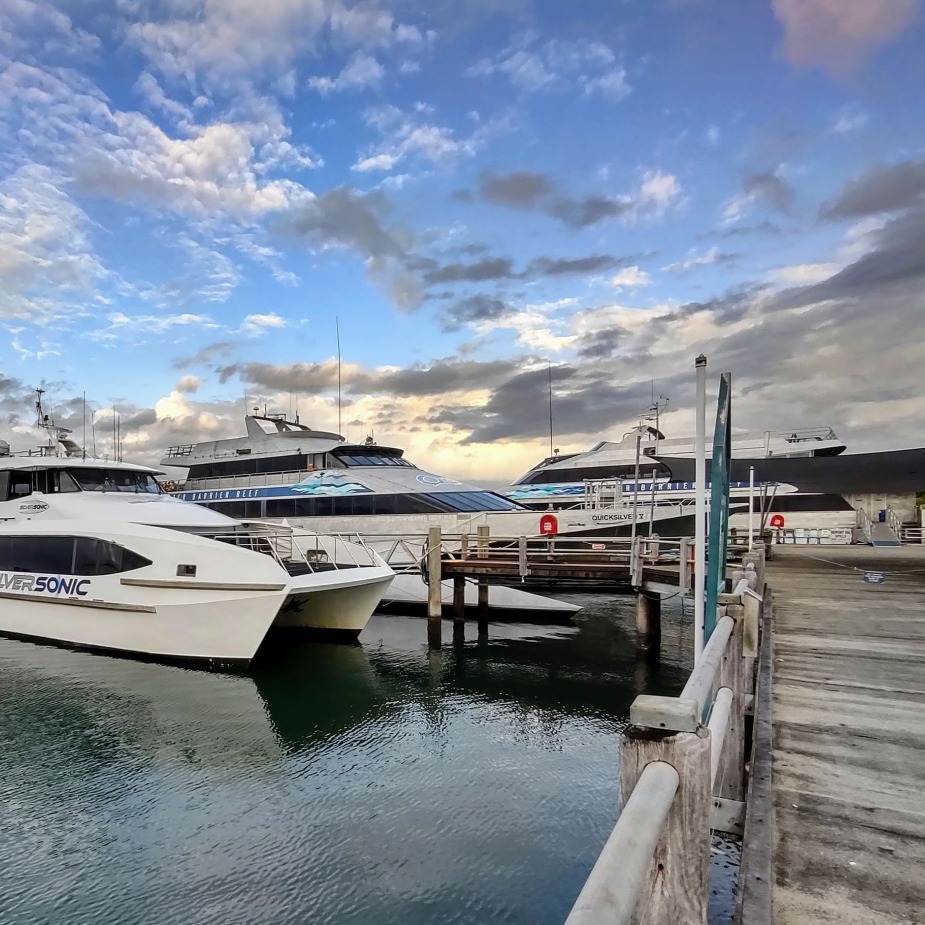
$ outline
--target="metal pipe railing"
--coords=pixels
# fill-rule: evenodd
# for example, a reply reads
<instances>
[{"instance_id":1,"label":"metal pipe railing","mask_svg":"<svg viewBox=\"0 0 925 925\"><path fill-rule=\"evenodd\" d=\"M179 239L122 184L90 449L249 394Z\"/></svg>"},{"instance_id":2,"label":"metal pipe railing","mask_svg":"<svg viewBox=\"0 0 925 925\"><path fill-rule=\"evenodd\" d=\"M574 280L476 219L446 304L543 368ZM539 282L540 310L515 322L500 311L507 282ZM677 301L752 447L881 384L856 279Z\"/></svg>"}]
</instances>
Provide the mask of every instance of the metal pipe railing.
<instances>
[{"instance_id":1,"label":"metal pipe railing","mask_svg":"<svg viewBox=\"0 0 925 925\"><path fill-rule=\"evenodd\" d=\"M711 788L715 785L720 763L724 741L729 724L734 695L729 688L723 687L718 690L715 697L708 725L711 735Z\"/></svg>"},{"instance_id":2,"label":"metal pipe railing","mask_svg":"<svg viewBox=\"0 0 925 925\"><path fill-rule=\"evenodd\" d=\"M729 639L735 626L735 622L730 616L723 616L718 622L688 680L680 696L681 699L696 700L701 715L711 697L715 679Z\"/></svg>"},{"instance_id":3,"label":"metal pipe railing","mask_svg":"<svg viewBox=\"0 0 925 925\"><path fill-rule=\"evenodd\" d=\"M599 925L605 921L610 925L622 925L630 923L643 890L648 886L648 874L654 852L659 841L680 783L678 772L669 763L657 761L646 765L637 783L566 921L566 925Z\"/></svg>"}]
</instances>

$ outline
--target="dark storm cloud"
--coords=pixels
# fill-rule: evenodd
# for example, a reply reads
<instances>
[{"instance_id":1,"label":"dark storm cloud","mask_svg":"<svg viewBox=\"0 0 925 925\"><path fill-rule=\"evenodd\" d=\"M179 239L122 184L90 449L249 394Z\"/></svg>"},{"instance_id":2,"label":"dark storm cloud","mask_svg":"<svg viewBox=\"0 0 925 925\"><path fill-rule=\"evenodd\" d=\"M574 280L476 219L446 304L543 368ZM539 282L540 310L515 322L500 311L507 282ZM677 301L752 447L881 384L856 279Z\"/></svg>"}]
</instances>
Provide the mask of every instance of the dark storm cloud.
<instances>
[{"instance_id":1,"label":"dark storm cloud","mask_svg":"<svg viewBox=\"0 0 925 925\"><path fill-rule=\"evenodd\" d=\"M554 218L573 228L583 228L611 218L619 218L632 212L638 206L630 196L608 197L596 196L574 197L563 191L545 174L526 171L515 171L508 174L497 175L490 173L482 173L476 191L457 191L453 197L459 201L470 202L476 199L493 204L522 211L537 211Z\"/></svg>"},{"instance_id":2,"label":"dark storm cloud","mask_svg":"<svg viewBox=\"0 0 925 925\"><path fill-rule=\"evenodd\" d=\"M126 431L134 431L155 424L157 420L157 415L155 409L143 409L120 418L121 427Z\"/></svg>"},{"instance_id":3,"label":"dark storm cloud","mask_svg":"<svg viewBox=\"0 0 925 925\"><path fill-rule=\"evenodd\" d=\"M600 272L613 269L628 263L628 258L618 258L604 254L597 254L575 259L561 258L539 257L530 262L522 275L526 277L543 276L553 277L567 275Z\"/></svg>"},{"instance_id":4,"label":"dark storm cloud","mask_svg":"<svg viewBox=\"0 0 925 925\"><path fill-rule=\"evenodd\" d=\"M865 299L871 311L876 311L876 295L900 288L911 295L919 293L925 280L925 204L898 216L870 235L872 247L867 253L828 279L814 285L786 291L773 301L776 309L796 308L835 299L856 300Z\"/></svg>"},{"instance_id":5,"label":"dark storm cloud","mask_svg":"<svg viewBox=\"0 0 925 925\"><path fill-rule=\"evenodd\" d=\"M431 417L431 424L447 424L469 433L462 443L474 444L499 440L534 439L548 434L549 404L549 375L546 366L538 364L535 368L515 373L494 389L487 403L479 407L440 407ZM553 368L553 434L609 432L615 420L632 420L647 404L649 383L616 384L606 371L596 370L590 374L571 366L561 365Z\"/></svg>"},{"instance_id":6,"label":"dark storm cloud","mask_svg":"<svg viewBox=\"0 0 925 925\"><path fill-rule=\"evenodd\" d=\"M174 369L181 370L209 364L221 357L228 356L234 352L236 345L231 342L218 342L204 347L195 354L187 357L180 357L173 360L171 365Z\"/></svg>"},{"instance_id":7,"label":"dark storm cloud","mask_svg":"<svg viewBox=\"0 0 925 925\"><path fill-rule=\"evenodd\" d=\"M342 371L342 387L353 396L384 394L398 398L437 395L449 391L491 387L503 380L519 367L517 361L504 361L482 362L467 360L443 359L426 366L421 365L402 370L358 370L348 367ZM237 364L224 368L224 381L236 375L251 386L272 391L298 393L322 392L337 385L337 365L334 360L319 364L275 364L252 363Z\"/></svg>"},{"instance_id":8,"label":"dark storm cloud","mask_svg":"<svg viewBox=\"0 0 925 925\"><path fill-rule=\"evenodd\" d=\"M907 208L925 194L925 160L904 162L890 165L878 165L860 177L848 183L833 202L825 204L821 210L822 217L831 219L856 218Z\"/></svg>"},{"instance_id":9,"label":"dark storm cloud","mask_svg":"<svg viewBox=\"0 0 925 925\"><path fill-rule=\"evenodd\" d=\"M753 225L735 225L710 231L703 235L699 236L701 239L742 237L754 234L764 234L778 236L783 233L783 229L774 223L766 220Z\"/></svg>"},{"instance_id":10,"label":"dark storm cloud","mask_svg":"<svg viewBox=\"0 0 925 925\"><path fill-rule=\"evenodd\" d=\"M545 256L535 258L521 271L515 270L512 259L504 257L487 257L472 263L451 263L440 266L436 261L425 259L417 260L414 264L414 269L421 274L424 281L430 285L466 282L481 282L588 274L610 270L628 263L630 259L604 254L595 254L584 257L574 258L560 258Z\"/></svg>"},{"instance_id":11,"label":"dark storm cloud","mask_svg":"<svg viewBox=\"0 0 925 925\"><path fill-rule=\"evenodd\" d=\"M627 334L627 330L617 324L604 330L582 334L578 339L576 348L580 357L584 359L603 359L614 355L622 344Z\"/></svg>"},{"instance_id":12,"label":"dark storm cloud","mask_svg":"<svg viewBox=\"0 0 925 925\"><path fill-rule=\"evenodd\" d=\"M508 304L500 299L482 294L469 297L458 302L447 310L444 315L443 325L445 330L457 330L464 325L498 319L512 310Z\"/></svg>"},{"instance_id":13,"label":"dark storm cloud","mask_svg":"<svg viewBox=\"0 0 925 925\"><path fill-rule=\"evenodd\" d=\"M349 247L369 258L399 258L406 255L409 243L407 234L400 229L385 226L382 215L388 210L388 201L382 193L362 193L346 187L340 187L329 191L302 204L276 222L276 230L287 235L306 238L317 244Z\"/></svg>"},{"instance_id":14,"label":"dark storm cloud","mask_svg":"<svg viewBox=\"0 0 925 925\"><path fill-rule=\"evenodd\" d=\"M539 207L542 200L552 195L554 191L554 186L548 175L524 171L518 171L500 176L484 173L479 182L479 194L483 200L508 207L532 210Z\"/></svg>"},{"instance_id":15,"label":"dark storm cloud","mask_svg":"<svg viewBox=\"0 0 925 925\"><path fill-rule=\"evenodd\" d=\"M461 282L481 282L502 279L510 279L515 275L513 271L513 262L508 258L497 258L489 257L482 260L469 264L454 263L434 268L424 274L424 280L429 284Z\"/></svg>"},{"instance_id":16,"label":"dark storm cloud","mask_svg":"<svg viewBox=\"0 0 925 925\"><path fill-rule=\"evenodd\" d=\"M789 211L794 197L794 189L788 182L775 171L767 171L746 176L743 180L743 189L746 194L763 199L778 211L785 212Z\"/></svg>"},{"instance_id":17,"label":"dark storm cloud","mask_svg":"<svg viewBox=\"0 0 925 925\"><path fill-rule=\"evenodd\" d=\"M550 205L548 213L573 228L584 228L595 224L606 219L622 217L633 212L636 204L628 197L611 198L595 196L591 196L578 199L560 198Z\"/></svg>"}]
</instances>

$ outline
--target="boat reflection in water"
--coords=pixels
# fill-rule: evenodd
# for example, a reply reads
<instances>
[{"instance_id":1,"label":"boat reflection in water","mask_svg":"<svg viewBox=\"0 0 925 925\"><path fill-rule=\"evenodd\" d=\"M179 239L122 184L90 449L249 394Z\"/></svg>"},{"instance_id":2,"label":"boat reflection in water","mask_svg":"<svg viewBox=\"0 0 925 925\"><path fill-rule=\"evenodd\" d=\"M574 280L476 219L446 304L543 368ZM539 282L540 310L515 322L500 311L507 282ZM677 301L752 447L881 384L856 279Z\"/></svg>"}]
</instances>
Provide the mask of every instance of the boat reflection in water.
<instances>
[{"instance_id":1,"label":"boat reflection in water","mask_svg":"<svg viewBox=\"0 0 925 925\"><path fill-rule=\"evenodd\" d=\"M655 667L634 658L632 598L608 606L586 602L584 624L573 628L491 624L487 642L468 624L469 638L430 652L422 620L403 616L373 617L356 646L293 642L255 663L249 676L216 675L0 639L0 792L6 837L0 841L0 867L18 888L9 892L4 920L75 925L194 925L246 920L254 925L336 922L340 925L564 921L613 824L616 809L617 741L633 696L642 691L677 693L682 683L690 623L664 608L662 662Z\"/></svg>"}]
</instances>

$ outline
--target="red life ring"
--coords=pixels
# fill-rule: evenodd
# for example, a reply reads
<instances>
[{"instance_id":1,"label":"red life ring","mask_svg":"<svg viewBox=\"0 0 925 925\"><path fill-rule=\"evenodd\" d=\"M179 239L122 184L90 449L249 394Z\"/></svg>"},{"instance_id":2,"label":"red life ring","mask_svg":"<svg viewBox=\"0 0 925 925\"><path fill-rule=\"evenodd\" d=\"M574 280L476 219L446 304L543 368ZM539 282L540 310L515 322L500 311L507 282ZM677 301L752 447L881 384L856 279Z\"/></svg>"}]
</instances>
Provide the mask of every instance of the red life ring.
<instances>
[{"instance_id":1,"label":"red life ring","mask_svg":"<svg viewBox=\"0 0 925 925\"><path fill-rule=\"evenodd\" d=\"M556 535L558 532L558 522L556 516L552 514L545 514L540 518L539 531L541 535Z\"/></svg>"},{"instance_id":2,"label":"red life ring","mask_svg":"<svg viewBox=\"0 0 925 925\"><path fill-rule=\"evenodd\" d=\"M785 519L783 515L779 513L771 515L769 523L772 528L783 528L785 525Z\"/></svg>"}]
</instances>

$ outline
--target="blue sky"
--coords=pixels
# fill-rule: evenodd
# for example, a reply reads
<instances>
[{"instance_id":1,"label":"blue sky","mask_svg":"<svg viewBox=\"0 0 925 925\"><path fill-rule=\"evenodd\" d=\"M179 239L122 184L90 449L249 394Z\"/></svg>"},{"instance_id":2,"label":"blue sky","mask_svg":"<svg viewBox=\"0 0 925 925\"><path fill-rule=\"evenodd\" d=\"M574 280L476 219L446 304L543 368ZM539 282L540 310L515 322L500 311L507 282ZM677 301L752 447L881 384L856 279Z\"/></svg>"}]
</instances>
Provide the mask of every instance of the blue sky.
<instances>
[{"instance_id":1,"label":"blue sky","mask_svg":"<svg viewBox=\"0 0 925 925\"><path fill-rule=\"evenodd\" d=\"M292 412L319 429L338 427L336 331L341 331L343 433L406 447L410 458L437 471L495 483L513 478L549 451L548 376L553 373L555 444L565 452L622 435L657 394L670 397L665 427L677 436L692 431L693 358L705 352L712 377L733 372L735 428L750 431L830 424L856 450L921 443L925 234L925 122L923 115L925 21L919 0L641 0L620 2L252 0L3 0L0 19L0 403L13 446L28 445L32 388L45 385L57 416L82 432L81 396L85 392L104 445L117 406L127 457L155 462L168 444L239 434L245 404Z\"/></svg>"}]
</instances>

